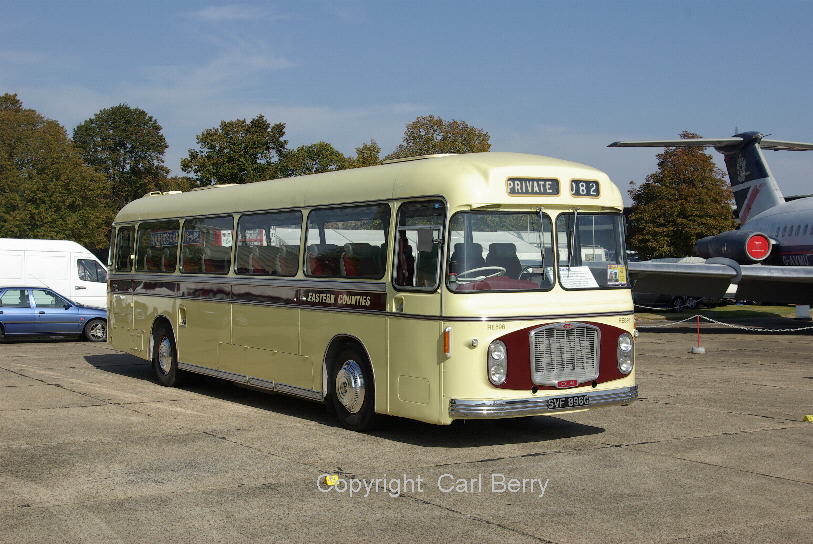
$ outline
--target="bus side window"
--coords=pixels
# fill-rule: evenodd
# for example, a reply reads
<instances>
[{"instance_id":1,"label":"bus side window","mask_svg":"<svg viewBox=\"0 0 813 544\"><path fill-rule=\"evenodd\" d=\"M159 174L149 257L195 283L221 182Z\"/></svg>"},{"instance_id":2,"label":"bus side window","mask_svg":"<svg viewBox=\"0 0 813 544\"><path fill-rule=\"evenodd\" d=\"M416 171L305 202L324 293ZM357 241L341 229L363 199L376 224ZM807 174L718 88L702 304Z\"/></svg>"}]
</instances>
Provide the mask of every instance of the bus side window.
<instances>
[{"instance_id":1,"label":"bus side window","mask_svg":"<svg viewBox=\"0 0 813 544\"><path fill-rule=\"evenodd\" d=\"M381 279L385 274L387 247L387 233L390 215L390 208L388 204L316 209L309 212L306 248L305 269L306 275L318 277L339 277Z\"/></svg>"},{"instance_id":2,"label":"bus side window","mask_svg":"<svg viewBox=\"0 0 813 544\"><path fill-rule=\"evenodd\" d=\"M235 270L236 274L255 275L296 276L298 268L302 215L300 211L286 211L258 214L242 215L238 222L238 235Z\"/></svg>"},{"instance_id":3,"label":"bus side window","mask_svg":"<svg viewBox=\"0 0 813 544\"><path fill-rule=\"evenodd\" d=\"M442 201L407 202L399 207L393 266L393 282L395 286L404 289L436 290L439 280L440 247L443 239L443 227L445 220L445 207Z\"/></svg>"},{"instance_id":4,"label":"bus side window","mask_svg":"<svg viewBox=\"0 0 813 544\"><path fill-rule=\"evenodd\" d=\"M116 235L114 266L114 270L121 272L130 272L132 267L132 262L131 257L134 252L133 241L134 243L133 232L134 230L132 226L124 226L118 228Z\"/></svg>"},{"instance_id":5,"label":"bus side window","mask_svg":"<svg viewBox=\"0 0 813 544\"><path fill-rule=\"evenodd\" d=\"M140 224L136 235L136 257L135 270L141 272L174 273L178 254L178 243L180 224L178 220L157 221L145 222Z\"/></svg>"},{"instance_id":6,"label":"bus side window","mask_svg":"<svg viewBox=\"0 0 813 544\"><path fill-rule=\"evenodd\" d=\"M188 219L184 221L180 266L183 273L227 274L231 267L231 252L233 236L233 216L228 216Z\"/></svg>"}]
</instances>

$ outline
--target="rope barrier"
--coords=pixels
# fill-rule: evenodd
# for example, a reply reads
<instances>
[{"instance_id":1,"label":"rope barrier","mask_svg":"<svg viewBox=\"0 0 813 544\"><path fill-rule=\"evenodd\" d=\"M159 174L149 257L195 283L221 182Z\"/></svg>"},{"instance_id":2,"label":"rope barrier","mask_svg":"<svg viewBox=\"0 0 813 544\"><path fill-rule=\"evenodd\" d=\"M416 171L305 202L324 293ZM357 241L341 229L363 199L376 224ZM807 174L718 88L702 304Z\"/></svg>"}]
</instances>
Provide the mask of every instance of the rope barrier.
<instances>
[{"instance_id":1,"label":"rope barrier","mask_svg":"<svg viewBox=\"0 0 813 544\"><path fill-rule=\"evenodd\" d=\"M792 332L806 330L813 330L813 326L790 328L766 328L752 327L727 323L705 316L698 314L692 316L678 321L671 321L662 325L636 324L636 328L661 328L670 326L697 319L701 319L712 323L736 329L745 330L753 332L772 332L776 333L785 332Z\"/></svg>"}]
</instances>

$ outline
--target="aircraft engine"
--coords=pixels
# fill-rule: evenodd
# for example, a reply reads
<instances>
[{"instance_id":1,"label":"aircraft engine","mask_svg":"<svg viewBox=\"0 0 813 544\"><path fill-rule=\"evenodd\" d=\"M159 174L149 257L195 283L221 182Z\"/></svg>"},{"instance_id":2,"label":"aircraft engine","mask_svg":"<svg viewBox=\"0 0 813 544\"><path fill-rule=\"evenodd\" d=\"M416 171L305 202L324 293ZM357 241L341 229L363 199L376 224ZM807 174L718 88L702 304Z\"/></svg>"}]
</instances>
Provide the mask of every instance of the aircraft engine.
<instances>
[{"instance_id":1,"label":"aircraft engine","mask_svg":"<svg viewBox=\"0 0 813 544\"><path fill-rule=\"evenodd\" d=\"M752 264L762 262L770 255L772 247L772 240L766 235L759 232L734 230L736 231L727 231L715 236L706 237L698 240L695 246L695 250L699 256L704 258L723 257L731 259L741 264Z\"/></svg>"}]
</instances>

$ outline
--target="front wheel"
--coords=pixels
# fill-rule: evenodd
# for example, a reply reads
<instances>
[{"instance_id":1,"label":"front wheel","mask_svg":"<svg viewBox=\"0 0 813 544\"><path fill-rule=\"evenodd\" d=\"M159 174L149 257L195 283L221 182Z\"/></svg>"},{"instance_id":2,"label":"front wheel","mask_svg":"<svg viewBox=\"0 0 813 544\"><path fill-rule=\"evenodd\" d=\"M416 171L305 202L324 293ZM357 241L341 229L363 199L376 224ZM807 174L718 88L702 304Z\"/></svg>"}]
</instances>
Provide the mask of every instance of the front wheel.
<instances>
[{"instance_id":1,"label":"front wheel","mask_svg":"<svg viewBox=\"0 0 813 544\"><path fill-rule=\"evenodd\" d=\"M105 342L107 338L107 325L105 320L101 319L91 319L86 325L83 332L84 337L91 342Z\"/></svg>"},{"instance_id":2,"label":"front wheel","mask_svg":"<svg viewBox=\"0 0 813 544\"><path fill-rule=\"evenodd\" d=\"M179 385L181 380L181 372L178 368L177 351L174 336L171 331L164 327L160 327L154 332L153 343L152 365L154 369L158 382L162 385L170 387L174 387Z\"/></svg>"},{"instance_id":3,"label":"front wheel","mask_svg":"<svg viewBox=\"0 0 813 544\"><path fill-rule=\"evenodd\" d=\"M373 427L375 420L375 397L373 377L371 366L364 355L354 348L345 348L338 355L333 362L328 380L328 400L332 405L340 424L345 428L356 431L365 431Z\"/></svg>"}]
</instances>

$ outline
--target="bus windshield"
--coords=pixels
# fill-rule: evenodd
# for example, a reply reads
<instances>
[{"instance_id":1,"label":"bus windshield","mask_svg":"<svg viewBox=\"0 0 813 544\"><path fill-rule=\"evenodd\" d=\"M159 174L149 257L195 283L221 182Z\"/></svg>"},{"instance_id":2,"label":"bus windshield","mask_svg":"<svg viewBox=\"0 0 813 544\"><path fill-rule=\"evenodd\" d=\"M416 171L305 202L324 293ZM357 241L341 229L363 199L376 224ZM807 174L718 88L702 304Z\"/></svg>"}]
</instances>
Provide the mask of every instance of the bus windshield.
<instances>
[{"instance_id":1,"label":"bus windshield","mask_svg":"<svg viewBox=\"0 0 813 544\"><path fill-rule=\"evenodd\" d=\"M513 291L550 290L554 284L552 225L550 217L541 212L458 212L450 220L450 236L447 287L455 292L490 291Z\"/></svg>"},{"instance_id":2,"label":"bus windshield","mask_svg":"<svg viewBox=\"0 0 813 544\"><path fill-rule=\"evenodd\" d=\"M629 286L625 257L623 218L620 214L580 213L578 210L574 213L565 213L558 216L556 222L558 259L559 263L559 281L562 287L569 290L625 288Z\"/></svg>"}]
</instances>

